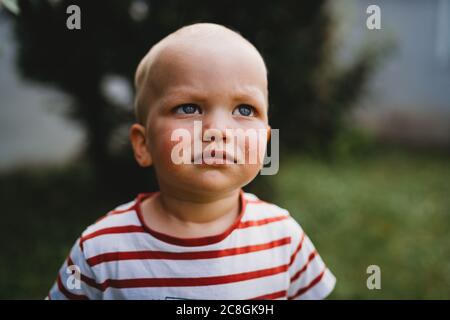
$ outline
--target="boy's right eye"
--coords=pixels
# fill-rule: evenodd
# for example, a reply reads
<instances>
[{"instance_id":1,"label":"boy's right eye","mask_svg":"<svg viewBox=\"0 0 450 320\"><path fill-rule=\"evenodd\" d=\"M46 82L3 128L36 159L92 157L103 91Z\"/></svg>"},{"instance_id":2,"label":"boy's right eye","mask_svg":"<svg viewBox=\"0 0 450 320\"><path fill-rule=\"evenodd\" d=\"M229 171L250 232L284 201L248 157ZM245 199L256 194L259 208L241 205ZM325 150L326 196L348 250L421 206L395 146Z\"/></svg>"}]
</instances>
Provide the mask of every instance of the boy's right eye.
<instances>
[{"instance_id":1,"label":"boy's right eye","mask_svg":"<svg viewBox=\"0 0 450 320\"><path fill-rule=\"evenodd\" d=\"M174 108L175 113L180 114L201 114L201 111L199 106L195 104L183 104L178 106Z\"/></svg>"}]
</instances>

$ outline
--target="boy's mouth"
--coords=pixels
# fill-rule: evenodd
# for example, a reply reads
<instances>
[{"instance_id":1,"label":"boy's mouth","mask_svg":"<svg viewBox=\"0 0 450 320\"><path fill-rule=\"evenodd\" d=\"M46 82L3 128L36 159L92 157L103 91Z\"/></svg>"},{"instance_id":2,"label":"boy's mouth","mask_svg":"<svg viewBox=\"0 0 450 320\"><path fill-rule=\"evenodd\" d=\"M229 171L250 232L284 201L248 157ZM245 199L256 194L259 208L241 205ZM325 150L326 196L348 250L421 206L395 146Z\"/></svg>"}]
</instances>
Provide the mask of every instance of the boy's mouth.
<instances>
[{"instance_id":1,"label":"boy's mouth","mask_svg":"<svg viewBox=\"0 0 450 320\"><path fill-rule=\"evenodd\" d=\"M205 151L191 158L191 163L196 164L217 165L232 164L236 164L237 162L235 156L228 152L220 150L212 150L208 152L206 151Z\"/></svg>"}]
</instances>

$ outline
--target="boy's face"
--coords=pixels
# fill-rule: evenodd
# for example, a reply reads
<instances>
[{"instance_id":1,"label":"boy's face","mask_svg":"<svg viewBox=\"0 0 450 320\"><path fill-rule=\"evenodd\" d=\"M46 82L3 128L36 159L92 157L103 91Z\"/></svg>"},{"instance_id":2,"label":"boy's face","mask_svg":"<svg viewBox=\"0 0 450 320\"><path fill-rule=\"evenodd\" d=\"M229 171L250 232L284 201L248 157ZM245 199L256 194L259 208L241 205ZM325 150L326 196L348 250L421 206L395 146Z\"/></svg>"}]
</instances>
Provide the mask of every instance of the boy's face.
<instances>
[{"instance_id":1,"label":"boy's face","mask_svg":"<svg viewBox=\"0 0 450 320\"><path fill-rule=\"evenodd\" d=\"M267 82L266 71L261 58L251 47L244 43L234 40L222 42L191 45L182 42L174 46L169 46L160 54L152 68L152 73L148 85L148 104L149 111L144 135L149 154L153 163L161 190L183 193L208 193L232 191L245 185L257 175L262 165L259 157L265 150L257 147L262 136L239 140L234 140L236 151L232 160L241 161L243 156L245 163L211 164L178 164L174 162L174 148L180 145L180 140L171 138L176 129L183 129L190 133L190 139L183 144L191 150L193 160L200 156L194 149L194 139L201 147L200 154L208 147L208 151L215 150L219 155L232 141L233 137L226 133L226 129L253 129L257 134L262 131L267 134L269 129L267 111ZM208 129L216 130L214 143L204 134L214 132ZM258 153L257 162L250 163L250 153ZM201 132L194 130L194 121L201 121ZM216 137L222 135L222 147ZM267 135L263 144L267 143Z\"/></svg>"}]
</instances>

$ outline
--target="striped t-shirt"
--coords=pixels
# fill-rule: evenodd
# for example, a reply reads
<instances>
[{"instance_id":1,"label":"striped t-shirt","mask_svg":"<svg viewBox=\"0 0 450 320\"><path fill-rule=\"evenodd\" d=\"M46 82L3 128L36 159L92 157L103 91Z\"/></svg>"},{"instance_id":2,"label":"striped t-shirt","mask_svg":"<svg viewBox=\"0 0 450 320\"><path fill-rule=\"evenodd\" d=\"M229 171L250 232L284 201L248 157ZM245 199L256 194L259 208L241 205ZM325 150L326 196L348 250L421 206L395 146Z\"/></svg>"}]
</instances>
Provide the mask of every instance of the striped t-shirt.
<instances>
[{"instance_id":1,"label":"striped t-shirt","mask_svg":"<svg viewBox=\"0 0 450 320\"><path fill-rule=\"evenodd\" d=\"M87 228L76 242L59 272L55 283L49 292L48 299L206 299L210 300L279 299L323 299L334 289L335 277L325 265L309 238L287 210L261 200L254 195L240 191L241 211L233 224L223 233L213 236L193 238L179 238L156 231L144 222L141 211L141 202L156 193L141 193L131 202L118 207Z\"/></svg>"}]
</instances>

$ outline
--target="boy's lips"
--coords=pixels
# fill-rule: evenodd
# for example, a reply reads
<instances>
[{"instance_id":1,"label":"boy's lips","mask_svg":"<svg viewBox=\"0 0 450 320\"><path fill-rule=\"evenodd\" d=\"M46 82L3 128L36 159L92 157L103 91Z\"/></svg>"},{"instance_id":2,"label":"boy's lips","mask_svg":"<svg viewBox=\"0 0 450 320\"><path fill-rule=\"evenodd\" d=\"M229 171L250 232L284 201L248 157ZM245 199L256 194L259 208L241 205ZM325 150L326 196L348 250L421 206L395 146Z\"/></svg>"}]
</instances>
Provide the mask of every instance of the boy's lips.
<instances>
[{"instance_id":1,"label":"boy's lips","mask_svg":"<svg viewBox=\"0 0 450 320\"><path fill-rule=\"evenodd\" d=\"M237 163L237 161L234 155L225 151L219 150L212 150L208 152L205 151L199 154L198 154L191 159L192 163L197 164L204 164L206 160L208 162L205 164L230 164Z\"/></svg>"}]
</instances>

